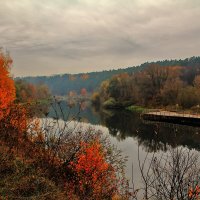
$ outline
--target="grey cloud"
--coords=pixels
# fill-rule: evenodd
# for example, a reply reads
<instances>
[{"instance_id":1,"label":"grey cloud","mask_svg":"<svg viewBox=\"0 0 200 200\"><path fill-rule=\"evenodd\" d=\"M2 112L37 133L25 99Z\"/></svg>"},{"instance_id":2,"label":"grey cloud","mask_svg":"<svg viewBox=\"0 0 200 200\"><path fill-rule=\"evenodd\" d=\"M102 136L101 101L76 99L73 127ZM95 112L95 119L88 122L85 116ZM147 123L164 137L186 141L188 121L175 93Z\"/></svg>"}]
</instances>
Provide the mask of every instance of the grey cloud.
<instances>
[{"instance_id":1,"label":"grey cloud","mask_svg":"<svg viewBox=\"0 0 200 200\"><path fill-rule=\"evenodd\" d=\"M0 0L1 5L0 10L0 45L9 50L14 60L14 64L13 72L16 76L21 75L32 75L62 73L72 73L92 71L99 71L104 69L131 66L150 60L156 60L168 58L182 58L200 54L199 50L200 40L200 1L198 0L102 0L28 0Z\"/></svg>"}]
</instances>

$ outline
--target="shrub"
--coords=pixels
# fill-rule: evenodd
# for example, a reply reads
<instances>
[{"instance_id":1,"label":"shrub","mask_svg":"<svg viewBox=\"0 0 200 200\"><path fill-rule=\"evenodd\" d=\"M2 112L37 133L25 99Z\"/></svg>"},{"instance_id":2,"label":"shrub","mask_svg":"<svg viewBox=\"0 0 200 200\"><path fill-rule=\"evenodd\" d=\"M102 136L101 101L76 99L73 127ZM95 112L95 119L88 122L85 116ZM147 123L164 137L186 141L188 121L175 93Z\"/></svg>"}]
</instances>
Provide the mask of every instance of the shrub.
<instances>
[{"instance_id":1,"label":"shrub","mask_svg":"<svg viewBox=\"0 0 200 200\"><path fill-rule=\"evenodd\" d=\"M191 86L184 88L179 92L178 99L179 106L180 105L184 108L190 108L199 104L200 103L200 99L199 94L197 89Z\"/></svg>"},{"instance_id":2,"label":"shrub","mask_svg":"<svg viewBox=\"0 0 200 200\"><path fill-rule=\"evenodd\" d=\"M106 154L105 150L102 146L98 140L97 140L88 144L84 142L80 144L81 149L80 150L77 154L75 160L75 161L70 162L70 164L77 178L73 180L75 188L78 192L80 197L90 196L91 198L98 199L103 199L106 197L108 198L114 196L117 192L117 185L116 180L117 180L114 169L111 164L109 164L106 160Z\"/></svg>"},{"instance_id":3,"label":"shrub","mask_svg":"<svg viewBox=\"0 0 200 200\"><path fill-rule=\"evenodd\" d=\"M99 106L101 102L100 98L100 94L98 92L94 92L92 96L91 100L93 104L94 105L95 105Z\"/></svg>"}]
</instances>

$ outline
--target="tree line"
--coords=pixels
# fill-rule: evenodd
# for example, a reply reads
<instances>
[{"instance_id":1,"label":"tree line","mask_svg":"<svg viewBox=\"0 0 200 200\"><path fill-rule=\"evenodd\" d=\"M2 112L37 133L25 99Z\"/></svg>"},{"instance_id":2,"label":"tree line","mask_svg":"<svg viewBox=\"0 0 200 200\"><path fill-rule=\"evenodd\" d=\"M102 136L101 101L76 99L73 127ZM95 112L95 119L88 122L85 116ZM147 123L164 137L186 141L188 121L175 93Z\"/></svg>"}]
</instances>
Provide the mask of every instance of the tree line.
<instances>
[{"instance_id":1,"label":"tree line","mask_svg":"<svg viewBox=\"0 0 200 200\"><path fill-rule=\"evenodd\" d=\"M194 63L193 65L185 66L175 65L177 66L161 66L157 64L151 64L146 68L136 73L131 74L125 73L113 76L112 78L103 82L100 87L98 92L93 93L93 102L96 104L102 104L108 107L117 106L121 106L138 105L154 107L165 106L175 106L183 108L199 107L200 101L200 63Z\"/></svg>"},{"instance_id":2,"label":"tree line","mask_svg":"<svg viewBox=\"0 0 200 200\"><path fill-rule=\"evenodd\" d=\"M81 89L85 88L89 94L97 90L103 81L109 79L115 75L126 73L129 74L136 73L140 71L142 71L147 68L151 65L154 64L162 66L183 66L187 67L199 65L200 63L200 57L190 57L192 58L188 58L181 60L166 60L154 62L146 62L138 66L134 66L121 69L113 70L98 72L85 73L73 74L64 74L48 76L25 77L21 77L16 78L16 80L21 79L26 81L29 83L36 85L40 84L44 84L48 86L49 89L53 95L68 95L70 91L73 91L80 95Z\"/></svg>"}]
</instances>

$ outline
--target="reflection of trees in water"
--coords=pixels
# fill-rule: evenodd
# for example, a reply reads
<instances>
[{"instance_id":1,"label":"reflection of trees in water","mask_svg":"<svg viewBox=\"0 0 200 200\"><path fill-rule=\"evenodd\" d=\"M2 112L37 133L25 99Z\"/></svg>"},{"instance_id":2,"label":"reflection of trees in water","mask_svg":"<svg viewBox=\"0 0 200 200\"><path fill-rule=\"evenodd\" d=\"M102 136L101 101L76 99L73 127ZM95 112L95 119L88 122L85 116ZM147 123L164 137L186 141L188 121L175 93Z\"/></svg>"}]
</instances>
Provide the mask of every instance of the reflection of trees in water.
<instances>
[{"instance_id":1,"label":"reflection of trees in water","mask_svg":"<svg viewBox=\"0 0 200 200\"><path fill-rule=\"evenodd\" d=\"M73 101L67 100L69 101L61 101L58 106L57 103L52 104L49 108L49 117L54 117L56 116L55 109L57 112L57 116L65 121L72 118L75 120L83 122L88 122L92 124L99 124L100 118L99 120L99 115L93 111L93 107L91 107L90 102L86 100L87 101L82 100L78 101ZM62 109L63 114L62 115L61 110ZM58 107L60 106L61 108L61 109ZM54 106L54 110L53 108Z\"/></svg>"},{"instance_id":2,"label":"reflection of trees in water","mask_svg":"<svg viewBox=\"0 0 200 200\"><path fill-rule=\"evenodd\" d=\"M151 200L149 199L160 200L167 200L171 199L176 200L195 200L199 199L200 195L199 189L200 179L199 175L200 171L199 164L199 155L195 152L183 147L174 148L170 148L166 153L161 153L161 155L155 154L151 154L147 153L145 159L140 158L140 150L138 147L138 159L139 167L142 179L143 185L142 189L139 190L139 193L142 194L142 199Z\"/></svg>"},{"instance_id":3,"label":"reflection of trees in water","mask_svg":"<svg viewBox=\"0 0 200 200\"><path fill-rule=\"evenodd\" d=\"M88 122L92 124L100 124L107 127L111 135L115 137L119 140L124 140L128 137L132 137L137 139L138 143L146 149L146 151L156 151L160 150L164 151L168 150L169 145L174 148L180 145L186 146L191 149L194 148L200 151L200 128L163 123L143 121L138 113L128 112L129 111L100 110L90 106L90 104L86 102L83 103L79 114L80 104L76 103L75 107L69 107L66 102L61 102L61 106L65 116L64 120L69 119L67 115L73 116L77 119L80 118L80 121ZM54 115L51 108L49 108L49 117L53 117ZM57 111L59 116L59 108Z\"/></svg>"},{"instance_id":4,"label":"reflection of trees in water","mask_svg":"<svg viewBox=\"0 0 200 200\"><path fill-rule=\"evenodd\" d=\"M116 137L120 140L124 140L127 137L132 137L137 138L139 144L145 147L149 151L156 151L160 150L165 151L168 149L168 146L174 147L174 148L180 145L186 146L189 148L194 148L200 150L200 128L170 124L162 123L148 123L142 120L139 114L125 111L115 111L112 110L108 111L99 113L101 120L102 124L106 126L109 130L111 135Z\"/></svg>"}]
</instances>

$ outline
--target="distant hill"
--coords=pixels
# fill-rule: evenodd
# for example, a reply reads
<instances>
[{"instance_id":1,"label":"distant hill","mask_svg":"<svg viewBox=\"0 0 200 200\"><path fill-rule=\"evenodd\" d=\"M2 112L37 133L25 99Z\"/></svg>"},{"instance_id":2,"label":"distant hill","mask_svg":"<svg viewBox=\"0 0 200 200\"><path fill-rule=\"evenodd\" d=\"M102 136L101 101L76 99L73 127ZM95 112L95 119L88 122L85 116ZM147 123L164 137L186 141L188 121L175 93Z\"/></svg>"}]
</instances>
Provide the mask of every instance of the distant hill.
<instances>
[{"instance_id":1,"label":"distant hill","mask_svg":"<svg viewBox=\"0 0 200 200\"><path fill-rule=\"evenodd\" d=\"M25 77L21 78L19 77L15 79L22 79L30 83L35 84L46 84L49 88L53 95L67 95L70 91L74 91L78 93L80 93L81 89L84 88L90 93L97 89L103 81L108 79L112 77L114 75L124 73L134 73L138 71L140 71L152 64L156 64L162 66L182 66L191 67L200 66L200 57L190 57L192 58L188 58L181 60L168 60L152 62L147 62L142 64L138 66L135 66L122 69L113 70L98 72L82 73L73 75L71 74L66 74L47 76Z\"/></svg>"}]
</instances>

